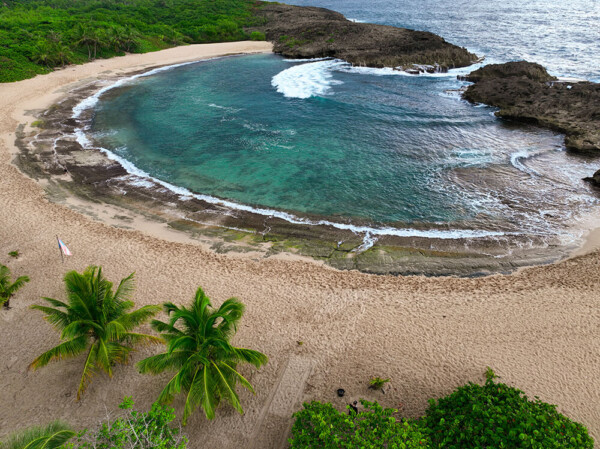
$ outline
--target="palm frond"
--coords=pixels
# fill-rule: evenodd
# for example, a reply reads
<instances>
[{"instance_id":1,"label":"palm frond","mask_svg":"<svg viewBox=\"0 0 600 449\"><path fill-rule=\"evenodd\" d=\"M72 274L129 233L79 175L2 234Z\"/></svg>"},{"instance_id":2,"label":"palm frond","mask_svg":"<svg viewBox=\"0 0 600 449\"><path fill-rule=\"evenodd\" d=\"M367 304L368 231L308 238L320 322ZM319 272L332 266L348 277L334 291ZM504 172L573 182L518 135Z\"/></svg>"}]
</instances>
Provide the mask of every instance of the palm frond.
<instances>
[{"instance_id":1,"label":"palm frond","mask_svg":"<svg viewBox=\"0 0 600 449\"><path fill-rule=\"evenodd\" d=\"M37 449L42 447L40 443L44 443L44 449L57 449L64 445L76 433L71 430L70 426L63 422L59 421L55 421L45 426L36 426L27 428L9 435L0 444L1 449L22 449L26 448L33 449Z\"/></svg>"},{"instance_id":2,"label":"palm frond","mask_svg":"<svg viewBox=\"0 0 600 449\"><path fill-rule=\"evenodd\" d=\"M37 305L33 305L29 308L41 311L47 316L43 317L58 330L61 331L70 323L70 318L67 313L61 311L53 308L44 306Z\"/></svg>"},{"instance_id":3,"label":"palm frond","mask_svg":"<svg viewBox=\"0 0 600 449\"><path fill-rule=\"evenodd\" d=\"M92 332L97 335L102 334L104 329L99 325L93 321L89 320L79 319L81 320L72 321L66 326L63 328L60 336L61 340L69 340L78 337L78 336L90 334Z\"/></svg>"},{"instance_id":4,"label":"palm frond","mask_svg":"<svg viewBox=\"0 0 600 449\"><path fill-rule=\"evenodd\" d=\"M156 331L160 333L167 334L171 336L178 336L183 335L183 332L167 323L165 323L159 320L151 320L150 326Z\"/></svg>"},{"instance_id":5,"label":"palm frond","mask_svg":"<svg viewBox=\"0 0 600 449\"><path fill-rule=\"evenodd\" d=\"M96 372L95 367L95 362L97 358L98 346L96 342L95 344L91 345L86 358L84 365L80 382L77 393L77 400L79 401L83 393L91 381L91 379Z\"/></svg>"},{"instance_id":6,"label":"palm frond","mask_svg":"<svg viewBox=\"0 0 600 449\"><path fill-rule=\"evenodd\" d=\"M170 341L168 347L168 353L172 353L178 350L193 350L197 348L197 343L195 338L191 336L186 335L182 335Z\"/></svg>"},{"instance_id":7,"label":"palm frond","mask_svg":"<svg viewBox=\"0 0 600 449\"><path fill-rule=\"evenodd\" d=\"M159 344L163 344L164 340L160 337L145 334L128 332L120 339L130 345L142 345Z\"/></svg>"},{"instance_id":8,"label":"palm frond","mask_svg":"<svg viewBox=\"0 0 600 449\"><path fill-rule=\"evenodd\" d=\"M181 370L174 375L161 392L158 397L157 401L162 404L168 404L172 402L175 396L181 392L182 388L182 383L184 372Z\"/></svg>"},{"instance_id":9,"label":"palm frond","mask_svg":"<svg viewBox=\"0 0 600 449\"><path fill-rule=\"evenodd\" d=\"M125 329L129 330L134 328L145 323L160 311L161 307L157 305L146 305L132 312L123 315L119 317L116 321L123 325Z\"/></svg>"},{"instance_id":10,"label":"palm frond","mask_svg":"<svg viewBox=\"0 0 600 449\"><path fill-rule=\"evenodd\" d=\"M101 367L111 378L112 376L112 361L110 355L109 350L106 343L102 338L96 342L97 348L95 360L97 365Z\"/></svg>"},{"instance_id":11,"label":"palm frond","mask_svg":"<svg viewBox=\"0 0 600 449\"><path fill-rule=\"evenodd\" d=\"M243 414L243 410L239 400L239 398L235 390L235 382L231 382L215 362L211 362L212 366L219 381L218 382L220 391L225 395L225 397L240 414Z\"/></svg>"},{"instance_id":12,"label":"palm frond","mask_svg":"<svg viewBox=\"0 0 600 449\"><path fill-rule=\"evenodd\" d=\"M49 435L41 437L37 439L30 442L30 443L23 447L23 449L57 449L62 448L64 444L76 434L74 431L68 430L59 430Z\"/></svg>"},{"instance_id":13,"label":"palm frond","mask_svg":"<svg viewBox=\"0 0 600 449\"><path fill-rule=\"evenodd\" d=\"M70 308L69 307L69 305L61 301L51 298L46 297L42 297L42 299L46 301L51 305L55 307L60 307L66 309Z\"/></svg>"},{"instance_id":14,"label":"palm frond","mask_svg":"<svg viewBox=\"0 0 600 449\"><path fill-rule=\"evenodd\" d=\"M39 356L30 364L29 368L34 370L44 366L54 359L59 360L74 357L82 353L88 347L89 337L84 335L60 344Z\"/></svg>"},{"instance_id":15,"label":"palm frond","mask_svg":"<svg viewBox=\"0 0 600 449\"><path fill-rule=\"evenodd\" d=\"M138 371L141 373L160 374L167 370L178 370L183 367L190 354L182 351L179 352L158 354L147 358L137 363Z\"/></svg>"},{"instance_id":16,"label":"palm frond","mask_svg":"<svg viewBox=\"0 0 600 449\"><path fill-rule=\"evenodd\" d=\"M268 362L268 357L264 354L258 351L244 348L234 348L234 353L238 360L239 361L243 361L251 364L257 368L259 368L264 365Z\"/></svg>"},{"instance_id":17,"label":"palm frond","mask_svg":"<svg viewBox=\"0 0 600 449\"><path fill-rule=\"evenodd\" d=\"M30 278L27 276L20 276L10 285L5 290L7 295L10 296L14 295L18 290L24 286L24 284L30 281Z\"/></svg>"},{"instance_id":18,"label":"palm frond","mask_svg":"<svg viewBox=\"0 0 600 449\"><path fill-rule=\"evenodd\" d=\"M122 279L113 296L114 299L118 301L127 301L131 300L131 297L135 289L135 284L134 277L135 273L131 273L130 275L123 279Z\"/></svg>"},{"instance_id":19,"label":"palm frond","mask_svg":"<svg viewBox=\"0 0 600 449\"><path fill-rule=\"evenodd\" d=\"M254 389L247 379L238 372L236 368L231 366L230 364L223 362L220 365L224 368L222 369L229 371L232 375L236 377L239 382L246 388L253 393L255 393Z\"/></svg>"}]
</instances>

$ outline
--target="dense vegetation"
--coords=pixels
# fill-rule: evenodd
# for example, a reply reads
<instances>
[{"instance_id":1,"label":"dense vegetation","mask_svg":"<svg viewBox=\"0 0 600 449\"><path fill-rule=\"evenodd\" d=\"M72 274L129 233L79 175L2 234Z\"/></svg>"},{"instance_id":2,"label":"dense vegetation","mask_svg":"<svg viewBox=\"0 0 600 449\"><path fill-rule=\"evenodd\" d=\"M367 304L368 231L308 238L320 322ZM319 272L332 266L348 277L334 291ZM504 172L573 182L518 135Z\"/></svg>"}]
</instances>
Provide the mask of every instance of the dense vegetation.
<instances>
[{"instance_id":1,"label":"dense vegetation","mask_svg":"<svg viewBox=\"0 0 600 449\"><path fill-rule=\"evenodd\" d=\"M99 429L90 431L84 430L65 448L70 449L185 449L188 439L181 431L180 427L172 423L176 416L172 408L162 406L158 404L153 404L149 412L142 412L134 410L132 398L127 396L119 406L126 413L114 419L109 419L101 425Z\"/></svg>"},{"instance_id":2,"label":"dense vegetation","mask_svg":"<svg viewBox=\"0 0 600 449\"><path fill-rule=\"evenodd\" d=\"M233 41L249 39L264 40L263 33L247 33L243 28L257 24L251 10L257 2L253 0L79 0L75 2L67 0L5 0L0 5L0 82L14 81L31 77L69 63L81 63L98 57L105 58L129 52L148 52L188 43L199 43Z\"/></svg>"},{"instance_id":3,"label":"dense vegetation","mask_svg":"<svg viewBox=\"0 0 600 449\"><path fill-rule=\"evenodd\" d=\"M397 410L391 409L385 409L376 403L361 401L366 410L356 413L350 410L348 414L338 412L330 403L313 402L304 405L304 409L294 415L296 419L292 431L293 436L290 440L291 449L307 449L311 448L336 449L379 448L395 448L412 449L428 447L429 440L425 432L420 427L418 422L400 421L392 416Z\"/></svg>"},{"instance_id":4,"label":"dense vegetation","mask_svg":"<svg viewBox=\"0 0 600 449\"><path fill-rule=\"evenodd\" d=\"M348 414L338 412L332 405L315 402L304 404L304 409L296 413L290 441L292 449L327 448L391 448L500 449L504 448L561 449L592 449L594 443L584 426L571 420L556 411L556 407L536 399L532 402L520 390L495 381L493 372L488 369L487 380L483 386L471 383L459 388L447 397L431 401L425 416L418 420L402 420L393 416L398 410L384 409L378 405L363 401L364 411L354 412L348 406Z\"/></svg>"},{"instance_id":5,"label":"dense vegetation","mask_svg":"<svg viewBox=\"0 0 600 449\"><path fill-rule=\"evenodd\" d=\"M443 447L449 449L490 448L532 448L537 449L554 448L593 449L593 440L588 434L586 428L557 412L556 406L545 403L538 399L530 400L520 390L494 381L494 373L489 369L486 382L483 386L471 383L457 389L454 393L437 401L431 401L424 420L425 425L429 430L434 447Z\"/></svg>"},{"instance_id":6,"label":"dense vegetation","mask_svg":"<svg viewBox=\"0 0 600 449\"><path fill-rule=\"evenodd\" d=\"M71 429L69 425L60 421L55 421L46 426L36 426L23 429L8 436L0 442L0 449L185 449L188 441L187 437L181 432L181 428L173 423L176 417L174 409L153 404L149 412L141 412L133 409L133 400L127 396L119 406L124 412L113 418L109 417L96 429L85 429L77 433Z\"/></svg>"}]
</instances>

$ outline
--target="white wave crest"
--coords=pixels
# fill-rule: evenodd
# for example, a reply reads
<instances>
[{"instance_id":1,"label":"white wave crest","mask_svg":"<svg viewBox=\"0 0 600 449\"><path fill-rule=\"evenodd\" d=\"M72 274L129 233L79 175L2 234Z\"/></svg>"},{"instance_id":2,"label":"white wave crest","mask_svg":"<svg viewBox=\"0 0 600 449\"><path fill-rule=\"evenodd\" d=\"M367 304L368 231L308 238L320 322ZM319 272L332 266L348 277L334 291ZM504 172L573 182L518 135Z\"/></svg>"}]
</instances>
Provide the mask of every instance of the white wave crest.
<instances>
[{"instance_id":1,"label":"white wave crest","mask_svg":"<svg viewBox=\"0 0 600 449\"><path fill-rule=\"evenodd\" d=\"M315 96L327 95L333 85L342 84L342 82L333 79L332 69L347 64L342 61L329 59L320 61L302 64L294 66L279 73L272 78L272 86L276 88L278 92L289 98L293 98L306 99Z\"/></svg>"}]
</instances>

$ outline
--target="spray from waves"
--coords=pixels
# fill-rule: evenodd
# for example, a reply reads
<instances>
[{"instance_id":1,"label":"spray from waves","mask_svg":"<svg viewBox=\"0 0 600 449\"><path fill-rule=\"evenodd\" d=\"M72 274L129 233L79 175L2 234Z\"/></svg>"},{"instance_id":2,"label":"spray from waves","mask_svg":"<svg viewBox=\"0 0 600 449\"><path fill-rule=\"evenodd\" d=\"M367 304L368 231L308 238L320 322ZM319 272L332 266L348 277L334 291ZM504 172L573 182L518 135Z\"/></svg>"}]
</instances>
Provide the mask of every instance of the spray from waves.
<instances>
[{"instance_id":1,"label":"spray from waves","mask_svg":"<svg viewBox=\"0 0 600 449\"><path fill-rule=\"evenodd\" d=\"M294 66L281 72L273 77L271 84L274 87L287 98L293 98L306 99L315 96L327 95L333 85L342 83L333 79L333 69L347 63L340 60L334 60L328 59Z\"/></svg>"},{"instance_id":2,"label":"spray from waves","mask_svg":"<svg viewBox=\"0 0 600 449\"><path fill-rule=\"evenodd\" d=\"M512 166L519 170L532 176L542 176L537 171L524 165L522 161L533 157L541 154L541 152L531 153L525 150L511 154L510 158L510 162Z\"/></svg>"},{"instance_id":3,"label":"spray from waves","mask_svg":"<svg viewBox=\"0 0 600 449\"><path fill-rule=\"evenodd\" d=\"M371 76L385 76L426 77L455 79L459 76L467 74L487 64L483 62L471 66L457 69L451 69L447 72L412 74L392 68L377 68L354 66L342 60L327 58L316 58L314 59L287 59L286 62L296 63L300 64L284 70L273 77L271 84L280 93L289 98L307 99L311 97L331 94L332 86L344 83L333 78L335 72L357 74ZM464 83L457 80L459 84Z\"/></svg>"}]
</instances>

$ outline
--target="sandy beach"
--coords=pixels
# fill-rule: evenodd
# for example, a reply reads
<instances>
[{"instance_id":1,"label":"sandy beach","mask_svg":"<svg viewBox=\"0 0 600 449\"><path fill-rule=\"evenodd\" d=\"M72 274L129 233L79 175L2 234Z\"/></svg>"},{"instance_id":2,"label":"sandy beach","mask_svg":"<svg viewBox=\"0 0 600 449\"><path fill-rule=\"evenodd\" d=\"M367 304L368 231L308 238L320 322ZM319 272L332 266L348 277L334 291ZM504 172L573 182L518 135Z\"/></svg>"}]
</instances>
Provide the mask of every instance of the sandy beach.
<instances>
[{"instance_id":1,"label":"sandy beach","mask_svg":"<svg viewBox=\"0 0 600 449\"><path fill-rule=\"evenodd\" d=\"M133 363L160 349L148 348L135 353L131 365L116 367L113 379L98 374L79 403L74 400L83 359L57 363L32 373L26 368L36 356L58 343L58 334L29 306L40 302L40 296L64 299L62 277L67 270L82 270L90 264L103 266L106 276L114 282L135 271L137 280L136 305L170 302L189 303L197 287L202 286L216 305L234 295L248 306L235 343L265 352L271 360L260 372L245 369L258 394L241 393L244 417L228 406L220 409L214 422L208 422L200 410L188 421L189 448L284 448L293 412L310 399L330 401L341 407L357 398L381 401L383 406L401 407L402 416L417 417L425 411L428 399L442 396L468 381L481 382L488 365L506 382L557 406L560 411L587 426L595 439L600 438L600 259L598 232L593 233L581 254L557 264L524 269L508 276L498 275L474 279L377 276L351 271L344 272L291 256L272 258L218 254L178 233L141 220L134 231L107 225L118 211L107 207L97 212L106 216L102 223L71 208L48 200L43 184L28 178L12 163L18 150L14 144L17 126L34 121L31 113L51 106L73 88L102 77L220 55L271 51L271 46L263 41L184 46L155 53L130 55L67 68L28 80L0 85L0 262L9 266L15 276L28 274L32 279L11 302L11 310L0 310L0 436L27 426L62 418L78 428L94 425L129 395L140 408L147 409L168 378L139 375ZM385 395L366 388L372 376L389 377L392 385ZM59 234L74 254L62 265L54 237ZM16 260L6 254L15 249L23 254ZM348 394L341 400L334 393L342 387Z\"/></svg>"}]
</instances>

